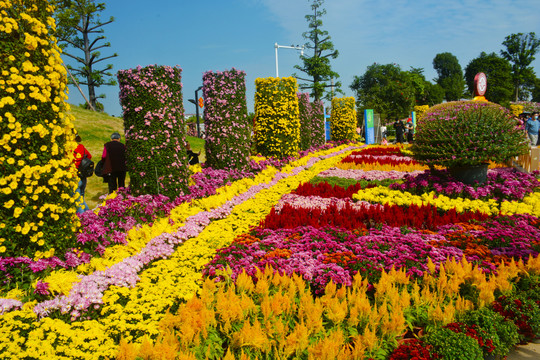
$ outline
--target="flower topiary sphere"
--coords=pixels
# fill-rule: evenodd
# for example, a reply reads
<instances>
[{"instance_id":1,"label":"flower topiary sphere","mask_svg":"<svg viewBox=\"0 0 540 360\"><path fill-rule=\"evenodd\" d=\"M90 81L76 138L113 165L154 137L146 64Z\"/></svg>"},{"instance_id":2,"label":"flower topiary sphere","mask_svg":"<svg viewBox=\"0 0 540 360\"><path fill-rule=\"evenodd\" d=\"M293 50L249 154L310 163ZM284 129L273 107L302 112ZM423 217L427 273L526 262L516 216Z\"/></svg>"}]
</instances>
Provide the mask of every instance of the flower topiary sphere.
<instances>
[{"instance_id":1,"label":"flower topiary sphere","mask_svg":"<svg viewBox=\"0 0 540 360\"><path fill-rule=\"evenodd\" d=\"M430 166L437 165L448 168L481 165L490 161L502 163L513 157L526 153L528 149L527 141L523 132L508 110L496 104L488 102L466 101L457 101L437 105L431 108L417 124L415 141L412 147L413 157L418 161Z\"/></svg>"}]
</instances>

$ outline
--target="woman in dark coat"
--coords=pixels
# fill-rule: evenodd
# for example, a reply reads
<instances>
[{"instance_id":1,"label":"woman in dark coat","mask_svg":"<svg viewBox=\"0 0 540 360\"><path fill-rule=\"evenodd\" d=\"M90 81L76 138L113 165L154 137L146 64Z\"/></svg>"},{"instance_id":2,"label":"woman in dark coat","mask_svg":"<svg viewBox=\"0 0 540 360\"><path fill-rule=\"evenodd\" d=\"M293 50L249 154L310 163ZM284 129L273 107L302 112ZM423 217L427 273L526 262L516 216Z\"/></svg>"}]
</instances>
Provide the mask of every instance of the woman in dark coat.
<instances>
[{"instance_id":1,"label":"woman in dark coat","mask_svg":"<svg viewBox=\"0 0 540 360\"><path fill-rule=\"evenodd\" d=\"M109 194L121 187L125 187L125 180L127 168L126 167L125 145L120 142L120 133L116 132L111 135L111 141L105 144L102 156L104 163L102 174L108 178L108 182Z\"/></svg>"}]
</instances>

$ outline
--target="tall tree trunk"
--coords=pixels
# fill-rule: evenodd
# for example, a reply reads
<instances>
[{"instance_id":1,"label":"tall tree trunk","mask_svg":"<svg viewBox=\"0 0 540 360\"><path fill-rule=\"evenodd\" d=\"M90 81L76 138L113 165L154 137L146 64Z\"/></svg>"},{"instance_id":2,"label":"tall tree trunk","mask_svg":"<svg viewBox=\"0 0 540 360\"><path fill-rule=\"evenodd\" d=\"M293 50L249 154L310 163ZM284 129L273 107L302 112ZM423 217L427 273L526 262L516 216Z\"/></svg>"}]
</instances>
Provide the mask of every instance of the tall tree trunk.
<instances>
[{"instance_id":1,"label":"tall tree trunk","mask_svg":"<svg viewBox=\"0 0 540 360\"><path fill-rule=\"evenodd\" d=\"M90 42L87 31L83 31L84 50L85 56L86 69L87 73L86 74L88 91L89 99L90 104L93 109L97 109L96 106L96 99L94 83L92 76L91 55L90 46ZM83 19L83 28L87 30L90 23L89 15L86 15Z\"/></svg>"}]
</instances>

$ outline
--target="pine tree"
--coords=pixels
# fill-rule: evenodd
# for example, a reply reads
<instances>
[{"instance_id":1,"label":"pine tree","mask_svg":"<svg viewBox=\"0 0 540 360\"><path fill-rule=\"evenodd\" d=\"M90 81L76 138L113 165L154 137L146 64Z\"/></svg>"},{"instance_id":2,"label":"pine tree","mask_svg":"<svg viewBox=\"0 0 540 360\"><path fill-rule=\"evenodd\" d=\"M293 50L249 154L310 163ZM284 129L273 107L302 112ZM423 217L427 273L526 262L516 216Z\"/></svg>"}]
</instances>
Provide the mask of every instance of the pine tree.
<instances>
[{"instance_id":1,"label":"pine tree","mask_svg":"<svg viewBox=\"0 0 540 360\"><path fill-rule=\"evenodd\" d=\"M305 44L305 48L313 50L313 56L302 55L300 57L303 62L303 66L296 65L295 68L306 74L308 78L303 78L293 74L299 81L303 81L306 83L299 83L300 90L310 90L314 101L318 101L324 98L331 100L335 92L343 93L340 88L341 82L332 83L334 79L338 79L339 75L331 69L330 60L338 57L339 53L334 47L328 32L321 30L323 24L321 18L326 13L326 9L321 9L324 0L313 0L311 7L313 14L309 14L305 16L311 30L303 33L303 38L310 41Z\"/></svg>"}]
</instances>

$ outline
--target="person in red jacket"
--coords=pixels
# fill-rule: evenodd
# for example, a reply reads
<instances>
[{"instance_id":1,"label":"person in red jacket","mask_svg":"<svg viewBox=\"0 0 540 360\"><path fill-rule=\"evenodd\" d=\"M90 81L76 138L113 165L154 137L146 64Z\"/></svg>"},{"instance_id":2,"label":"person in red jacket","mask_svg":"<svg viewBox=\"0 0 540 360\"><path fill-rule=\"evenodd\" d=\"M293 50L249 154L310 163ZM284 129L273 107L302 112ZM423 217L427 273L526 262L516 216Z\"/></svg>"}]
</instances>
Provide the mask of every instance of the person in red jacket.
<instances>
[{"instance_id":1,"label":"person in red jacket","mask_svg":"<svg viewBox=\"0 0 540 360\"><path fill-rule=\"evenodd\" d=\"M126 165L126 160L125 145L120 142L121 137L118 132L114 132L111 136L111 141L105 144L102 156L104 163L102 174L106 175L108 179L108 184L109 194L120 188L125 187L125 180L127 168Z\"/></svg>"},{"instance_id":2,"label":"person in red jacket","mask_svg":"<svg viewBox=\"0 0 540 360\"><path fill-rule=\"evenodd\" d=\"M85 191L87 183L87 178L83 176L79 173L79 179L78 186L76 192L81 196L76 200L77 206L77 213L80 214L86 211L90 210L85 200ZM74 162L77 169L79 169L80 164L85 155L90 160L92 156L82 143L82 139L80 135L76 135L75 140L77 141L78 145L74 151Z\"/></svg>"}]
</instances>

